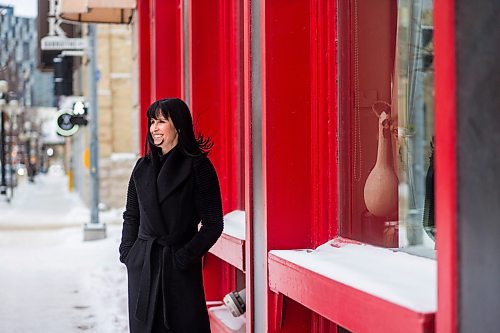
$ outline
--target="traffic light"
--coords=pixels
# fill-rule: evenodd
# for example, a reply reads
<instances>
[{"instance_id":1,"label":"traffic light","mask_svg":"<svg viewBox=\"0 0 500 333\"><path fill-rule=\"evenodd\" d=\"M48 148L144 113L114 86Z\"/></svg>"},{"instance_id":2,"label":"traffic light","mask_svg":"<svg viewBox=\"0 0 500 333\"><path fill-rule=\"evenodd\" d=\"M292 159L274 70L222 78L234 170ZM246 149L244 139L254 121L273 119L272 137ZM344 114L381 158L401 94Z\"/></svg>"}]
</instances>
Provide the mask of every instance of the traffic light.
<instances>
[{"instance_id":1,"label":"traffic light","mask_svg":"<svg viewBox=\"0 0 500 333\"><path fill-rule=\"evenodd\" d=\"M53 62L54 66L54 93L57 97L62 95L67 96L73 95L73 57L56 57Z\"/></svg>"}]
</instances>

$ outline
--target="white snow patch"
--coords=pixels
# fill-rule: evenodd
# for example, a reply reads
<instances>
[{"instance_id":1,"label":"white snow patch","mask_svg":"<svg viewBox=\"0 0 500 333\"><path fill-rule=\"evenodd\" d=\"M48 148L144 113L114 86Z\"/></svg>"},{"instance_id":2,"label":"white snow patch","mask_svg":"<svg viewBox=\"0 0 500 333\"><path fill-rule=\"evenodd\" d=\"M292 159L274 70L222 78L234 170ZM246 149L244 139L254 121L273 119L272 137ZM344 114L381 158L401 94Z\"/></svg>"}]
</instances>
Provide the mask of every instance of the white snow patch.
<instances>
[{"instance_id":1,"label":"white snow patch","mask_svg":"<svg viewBox=\"0 0 500 333\"><path fill-rule=\"evenodd\" d=\"M8 230L37 228L48 229L73 226L81 226L85 223L90 222L90 213L89 208L85 207L77 193L68 191L67 178L59 167L53 167L48 174L41 174L36 177L34 184L25 180L20 182L19 186L14 191L14 197L10 204L4 201L0 201L0 230ZM100 222L108 224L121 224L123 209L114 209L99 213Z\"/></svg>"},{"instance_id":2,"label":"white snow patch","mask_svg":"<svg viewBox=\"0 0 500 333\"><path fill-rule=\"evenodd\" d=\"M334 280L388 301L421 313L432 313L437 311L437 265L435 260L420 257L401 252L395 252L391 250L368 245L347 244L341 247L333 247L330 241L313 250L274 250L269 252L279 257Z\"/></svg>"},{"instance_id":3,"label":"white snow patch","mask_svg":"<svg viewBox=\"0 0 500 333\"><path fill-rule=\"evenodd\" d=\"M35 183L22 182L15 190L13 201L9 204L4 201L0 202L0 322L0 332L5 333L29 332L34 333L66 333L70 332L121 333L128 332L127 289L126 267L120 263L118 250L121 236L121 225L112 224L121 222L121 212L111 211L101 214L101 220L107 224L107 239L83 242L83 224L90 221L90 213L75 193L68 192L66 177L60 168L55 167L46 175L40 175L35 178Z\"/></svg>"},{"instance_id":4,"label":"white snow patch","mask_svg":"<svg viewBox=\"0 0 500 333\"><path fill-rule=\"evenodd\" d=\"M240 210L236 210L229 213L224 216L224 233L233 237L243 240L245 240L245 212Z\"/></svg>"},{"instance_id":5,"label":"white snow patch","mask_svg":"<svg viewBox=\"0 0 500 333\"><path fill-rule=\"evenodd\" d=\"M132 153L112 153L110 157L111 160L115 162L124 161L133 161L137 159L138 158L136 154Z\"/></svg>"},{"instance_id":6,"label":"white snow patch","mask_svg":"<svg viewBox=\"0 0 500 333\"><path fill-rule=\"evenodd\" d=\"M94 332L111 333L128 332L127 291L126 269L119 261L118 249L120 236L120 227L112 226L108 231L108 236L105 240L83 242L83 229L73 227L56 230L18 231L5 231L0 234L0 261L2 268L0 272L0 300L0 332L7 333L28 332L39 333Z\"/></svg>"},{"instance_id":7,"label":"white snow patch","mask_svg":"<svg viewBox=\"0 0 500 333\"><path fill-rule=\"evenodd\" d=\"M213 313L224 325L232 331L236 333L245 333L246 321L244 316L236 317L233 316L228 308L224 305L218 306L209 308L209 311Z\"/></svg>"}]
</instances>

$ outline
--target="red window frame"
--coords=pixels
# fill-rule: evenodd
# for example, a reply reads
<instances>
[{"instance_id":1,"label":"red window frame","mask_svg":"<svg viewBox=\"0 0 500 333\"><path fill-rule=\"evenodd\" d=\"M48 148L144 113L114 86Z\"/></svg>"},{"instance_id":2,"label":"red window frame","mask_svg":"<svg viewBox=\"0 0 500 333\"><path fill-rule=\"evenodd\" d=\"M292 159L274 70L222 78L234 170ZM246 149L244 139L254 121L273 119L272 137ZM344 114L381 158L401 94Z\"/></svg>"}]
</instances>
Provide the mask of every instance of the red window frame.
<instances>
[{"instance_id":1,"label":"red window frame","mask_svg":"<svg viewBox=\"0 0 500 333\"><path fill-rule=\"evenodd\" d=\"M456 290L456 207L455 92L454 0L443 0L435 3L435 61L436 109L440 110L436 118L436 205L441 208L436 211L436 221L439 231L437 237L438 257L438 283L439 287L437 321L437 332L455 332L457 319ZM310 205L313 216L308 226L313 232L304 234L301 230L295 231L287 244L281 244L265 238L267 248L314 247L337 235L337 198L336 170L337 148L325 150L330 152L326 156L323 144L333 141L337 134L335 88L332 89L331 72L335 73L336 48L330 44L334 39L327 38L326 51L330 59L326 61L320 57L325 50L324 28L335 33L336 1L310 0L312 10L306 14L311 16L311 30L308 42L314 59L311 63L311 111L311 132L315 143L311 150L311 178L309 182L311 197ZM251 74L250 57L250 0L244 0L244 42L243 81L244 125L245 203L247 236L252 234L252 176L251 104L250 81ZM139 57L141 90L140 95L141 110L149 104L153 95L151 85L160 84L154 80L155 59L151 56L152 48L151 34L155 28L150 22L153 0L138 0L139 35L141 44ZM266 77L277 74L268 72L265 61L266 37L271 44L274 37L265 34L273 29L271 17L266 17L266 6L276 8L284 4L279 1L263 1L262 19L263 27L261 46L263 57L262 72L264 77L262 91L265 118L271 112L283 112L278 109L273 109L267 100L266 89L274 84L282 84L283 80L266 81ZM272 266L282 264L270 256L269 269L270 281L280 281L280 274L275 273L275 268L283 269L283 278L289 278L294 273L302 274L300 278L302 289L289 296L300 302L305 302L300 293L315 283L315 275L287 263L281 266ZM269 323L276 323L280 315L279 308L288 301L270 295L267 306ZM244 243L247 254L245 259L247 288L252 288L252 241ZM288 286L283 281L272 285L273 290L282 293ZM145 117L141 117L141 150L144 145ZM356 290L351 289L352 293L345 294L344 299L356 299ZM314 309L313 305L304 305L327 317L320 308ZM326 116L334 124L324 129ZM248 307L247 318L252 318L252 306ZM389 311L390 307L381 303L380 308ZM327 188L319 186L329 179ZM296 308L294 304L293 313L288 311L287 316L294 315ZM269 183L264 186L265 191L274 184ZM379 321L384 319L375 315L372 319ZM329 165L328 169L319 168L325 163ZM318 306L328 310L324 302ZM322 17L327 12L327 23ZM251 330L251 319L246 326ZM326 328L329 324L317 324ZM323 72L325 65L328 73ZM305 319L309 324L311 319Z\"/></svg>"},{"instance_id":2,"label":"red window frame","mask_svg":"<svg viewBox=\"0 0 500 333\"><path fill-rule=\"evenodd\" d=\"M380 311L376 312L365 311L362 319L375 323L370 332L380 331L374 327L384 322L384 316L390 314L391 324L384 328L389 329L402 325L407 331L424 332L433 331L437 328L438 332L456 332L456 252L455 199L456 195L455 184L456 170L454 144L455 119L454 88L454 57L449 54L454 52L453 19L453 0L435 3L435 23L436 109L440 109L436 116L436 203L440 207L435 218L440 232L437 237L438 255L438 301L437 324L435 324L434 314L421 314L401 308L377 298L371 300ZM337 288L328 283L319 283L324 278L293 263L284 261L270 254L269 259L269 270L270 288L279 294L277 300L270 298L269 322L276 329L280 328L282 317L281 312L284 300L279 295L283 294L297 301L328 318L332 319L347 313L339 308L314 300L328 292L342 293L345 306L352 300L360 299L358 290L343 286ZM321 194L314 197L314 191L321 193L314 185L319 183L320 177L313 172L312 180L313 190L312 204L313 210L321 200ZM312 125L314 129L318 122L313 113ZM315 25L312 19L311 26L318 32L320 24ZM318 96L313 93L312 107L315 108L317 104L314 100ZM321 243L320 236L316 242L312 236L311 245ZM345 319L353 325L359 318ZM311 157L318 157L320 144ZM318 75L313 68L312 75L315 81ZM319 163L312 163L312 169L316 170ZM313 139L320 138L321 130L315 138L313 130ZM317 35L313 35L311 41L316 42ZM313 288L320 284L325 288ZM311 51L316 55L314 44ZM325 220L315 217L316 221ZM337 227L329 225L327 229ZM300 285L293 281L301 281ZM262 72L266 73L265 65ZM284 331L294 331L288 328ZM266 94L265 87L262 94ZM356 306L355 301L351 306Z\"/></svg>"}]
</instances>

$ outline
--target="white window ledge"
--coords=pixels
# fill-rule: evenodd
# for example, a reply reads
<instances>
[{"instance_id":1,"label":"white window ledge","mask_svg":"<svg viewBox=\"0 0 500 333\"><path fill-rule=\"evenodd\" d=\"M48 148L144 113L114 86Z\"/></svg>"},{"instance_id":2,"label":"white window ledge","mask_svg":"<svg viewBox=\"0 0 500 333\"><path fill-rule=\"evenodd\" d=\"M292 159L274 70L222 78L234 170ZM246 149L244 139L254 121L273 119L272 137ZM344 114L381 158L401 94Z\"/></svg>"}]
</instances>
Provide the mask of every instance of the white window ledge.
<instances>
[{"instance_id":1,"label":"white window ledge","mask_svg":"<svg viewBox=\"0 0 500 333\"><path fill-rule=\"evenodd\" d=\"M245 211L236 210L229 213L224 216L224 229L222 234L218 241L210 250L211 253L244 272L245 270Z\"/></svg>"},{"instance_id":2,"label":"white window ledge","mask_svg":"<svg viewBox=\"0 0 500 333\"><path fill-rule=\"evenodd\" d=\"M437 264L435 260L419 257L405 253L363 244L353 244L340 238L328 242L313 250L274 250L269 253L280 258L335 281L392 303L419 313L435 313L437 309Z\"/></svg>"},{"instance_id":3,"label":"white window ledge","mask_svg":"<svg viewBox=\"0 0 500 333\"><path fill-rule=\"evenodd\" d=\"M224 216L224 232L225 234L241 240L245 240L245 212L240 210L236 210L229 213Z\"/></svg>"},{"instance_id":4,"label":"white window ledge","mask_svg":"<svg viewBox=\"0 0 500 333\"><path fill-rule=\"evenodd\" d=\"M229 310L224 304L220 306L215 306L208 309L210 317L212 322L213 330L216 332L224 332L245 333L246 327L246 321L244 316L234 317Z\"/></svg>"}]
</instances>

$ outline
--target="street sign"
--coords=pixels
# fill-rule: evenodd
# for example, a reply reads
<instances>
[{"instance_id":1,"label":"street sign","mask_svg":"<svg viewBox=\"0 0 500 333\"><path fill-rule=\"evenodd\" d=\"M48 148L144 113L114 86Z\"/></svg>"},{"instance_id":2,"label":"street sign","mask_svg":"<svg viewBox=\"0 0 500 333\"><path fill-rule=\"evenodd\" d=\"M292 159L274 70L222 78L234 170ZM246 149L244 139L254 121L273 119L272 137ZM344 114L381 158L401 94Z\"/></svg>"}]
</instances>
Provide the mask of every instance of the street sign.
<instances>
[{"instance_id":1,"label":"street sign","mask_svg":"<svg viewBox=\"0 0 500 333\"><path fill-rule=\"evenodd\" d=\"M61 57L81 57L85 56L85 52L82 50L63 50L60 54Z\"/></svg>"},{"instance_id":2,"label":"street sign","mask_svg":"<svg viewBox=\"0 0 500 333\"><path fill-rule=\"evenodd\" d=\"M85 126L89 123L86 116L87 114L87 109L84 103L80 101L78 101L73 104L73 108L64 108L60 110L56 113L56 123L57 121L56 131L59 135L64 136L71 136L77 132L80 126Z\"/></svg>"},{"instance_id":3,"label":"street sign","mask_svg":"<svg viewBox=\"0 0 500 333\"><path fill-rule=\"evenodd\" d=\"M56 117L57 125L56 130L59 135L64 136L70 136L74 134L78 131L79 127L79 125L73 123L72 120L73 114L72 116L71 110L64 109L57 111L57 119Z\"/></svg>"},{"instance_id":4,"label":"street sign","mask_svg":"<svg viewBox=\"0 0 500 333\"><path fill-rule=\"evenodd\" d=\"M70 38L58 36L46 36L41 39L41 49L44 50L82 50L87 47L87 43L86 39L80 38Z\"/></svg>"}]
</instances>

